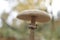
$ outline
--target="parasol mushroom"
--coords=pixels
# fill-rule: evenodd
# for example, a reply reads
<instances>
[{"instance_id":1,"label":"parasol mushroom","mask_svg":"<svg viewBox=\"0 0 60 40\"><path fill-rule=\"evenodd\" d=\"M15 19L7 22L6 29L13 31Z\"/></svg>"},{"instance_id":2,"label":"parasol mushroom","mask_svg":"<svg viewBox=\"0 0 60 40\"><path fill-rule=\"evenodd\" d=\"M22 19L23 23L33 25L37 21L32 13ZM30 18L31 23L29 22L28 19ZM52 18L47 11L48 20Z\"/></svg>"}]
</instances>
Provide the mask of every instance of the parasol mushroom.
<instances>
[{"instance_id":1,"label":"parasol mushroom","mask_svg":"<svg viewBox=\"0 0 60 40\"><path fill-rule=\"evenodd\" d=\"M34 35L34 30L36 26L35 27L35 22L38 22L45 23L49 21L50 21L50 17L45 11L37 10L24 10L26 11L22 11L20 15L17 16L18 19L26 20L27 21L31 21L31 25L30 32L30 40L35 40Z\"/></svg>"}]
</instances>

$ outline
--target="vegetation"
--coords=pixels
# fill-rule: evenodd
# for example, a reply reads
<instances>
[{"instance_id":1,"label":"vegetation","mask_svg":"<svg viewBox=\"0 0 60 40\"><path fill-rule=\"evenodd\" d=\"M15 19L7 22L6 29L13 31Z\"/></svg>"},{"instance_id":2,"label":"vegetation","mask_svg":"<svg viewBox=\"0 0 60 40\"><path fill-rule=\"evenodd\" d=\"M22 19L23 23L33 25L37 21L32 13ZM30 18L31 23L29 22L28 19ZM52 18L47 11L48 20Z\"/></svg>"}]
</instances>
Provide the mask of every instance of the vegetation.
<instances>
[{"instance_id":1,"label":"vegetation","mask_svg":"<svg viewBox=\"0 0 60 40\"><path fill-rule=\"evenodd\" d=\"M0 35L4 37L10 37L8 36L12 37L12 36L17 38L17 40L29 40L29 31L30 31L28 27L28 23L25 22L27 21L22 22L17 29L17 25L16 27L14 24L15 23L17 22L15 21L14 22L13 25L9 25L6 21L9 15L10 14L7 14L4 12L1 18L3 22L3 25L1 29L0 27ZM50 22L45 24L39 23L38 24L36 31L35 29L35 34L36 40L40 40L40 39L44 40L42 39L51 40L52 37L53 39L56 40L60 40L60 25L58 26L56 26L56 28L52 34L52 32L51 27L52 29L52 23ZM34 5L33 0L28 0L28 4L19 3L15 8L12 9L15 10L16 10L20 12L27 9L35 9L37 6L39 10L45 10L43 11L47 10L46 7L42 8L39 7L41 2L43 1L41 0L37 0L39 1L35 4ZM15 20L17 19L13 19ZM54 36L52 36L52 35L53 35Z\"/></svg>"}]
</instances>

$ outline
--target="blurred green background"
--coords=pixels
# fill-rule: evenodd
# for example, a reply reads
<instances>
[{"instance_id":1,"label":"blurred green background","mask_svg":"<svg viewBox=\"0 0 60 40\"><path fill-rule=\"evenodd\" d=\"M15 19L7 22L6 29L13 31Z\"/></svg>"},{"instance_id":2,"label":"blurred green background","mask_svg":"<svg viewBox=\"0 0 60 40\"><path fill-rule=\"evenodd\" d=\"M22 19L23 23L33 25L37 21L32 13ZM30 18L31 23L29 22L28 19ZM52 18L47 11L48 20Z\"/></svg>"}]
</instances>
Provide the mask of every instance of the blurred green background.
<instances>
[{"instance_id":1,"label":"blurred green background","mask_svg":"<svg viewBox=\"0 0 60 40\"><path fill-rule=\"evenodd\" d=\"M1 4L0 11L0 39L3 40L16 40L14 39L18 40L29 40L29 36L30 30L28 27L28 26L30 22L23 21L16 18L17 15L21 13L20 12L25 10L32 9L36 9L45 11L49 14L51 14L52 11L53 13L52 14L56 11L58 11L55 9L54 8L56 6L56 5L51 9L52 6L54 2L53 0L47 0L49 1L45 0L24 0L26 1L18 0L3 0L1 1L0 2L0 6ZM35 31L35 40L60 40L60 23L59 18L55 19L56 18L53 14L54 19L53 17L52 20L50 22L46 23L37 23L37 29ZM10 37L10 38L14 38L12 39L8 39ZM53 11L53 9L54 9L55 11ZM52 17L52 15L50 16ZM8 38L6 39L4 38ZM49 8L50 8L50 9L49 10ZM57 7L57 9L58 9L58 8ZM57 13L56 14L57 16Z\"/></svg>"}]
</instances>

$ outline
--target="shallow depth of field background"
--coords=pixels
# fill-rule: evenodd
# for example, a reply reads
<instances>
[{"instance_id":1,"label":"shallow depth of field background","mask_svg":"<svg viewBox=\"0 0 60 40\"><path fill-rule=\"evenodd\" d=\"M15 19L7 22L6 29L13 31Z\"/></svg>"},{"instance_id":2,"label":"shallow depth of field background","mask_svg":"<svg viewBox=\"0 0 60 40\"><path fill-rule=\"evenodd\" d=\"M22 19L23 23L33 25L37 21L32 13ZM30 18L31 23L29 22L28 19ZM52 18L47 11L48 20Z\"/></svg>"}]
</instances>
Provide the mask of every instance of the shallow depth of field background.
<instances>
[{"instance_id":1,"label":"shallow depth of field background","mask_svg":"<svg viewBox=\"0 0 60 40\"><path fill-rule=\"evenodd\" d=\"M53 13L54 17L54 27L52 31L52 29L53 25L52 27L52 21L51 21L47 23L37 23L38 25L36 30L35 31L35 39L38 40L52 40L50 39L55 40L60 40L60 0L0 0L0 40L6 40L6 38L9 40L8 38L13 38L15 40L15 39L18 40L29 40L29 31L30 31L28 27L29 22L23 21L16 18L16 16L22 12L22 11L30 9L36 9L45 11L52 16L51 13ZM54 33L53 31L54 29Z\"/></svg>"}]
</instances>

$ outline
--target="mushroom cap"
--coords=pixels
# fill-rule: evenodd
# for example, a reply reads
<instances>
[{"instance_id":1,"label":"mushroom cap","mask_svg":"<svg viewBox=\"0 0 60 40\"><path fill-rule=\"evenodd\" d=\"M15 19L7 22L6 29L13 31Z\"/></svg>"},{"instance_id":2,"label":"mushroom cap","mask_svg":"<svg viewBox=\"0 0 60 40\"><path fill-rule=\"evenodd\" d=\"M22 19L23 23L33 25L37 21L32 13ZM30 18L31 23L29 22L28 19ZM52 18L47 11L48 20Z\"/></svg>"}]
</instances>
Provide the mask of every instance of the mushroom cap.
<instances>
[{"instance_id":1,"label":"mushroom cap","mask_svg":"<svg viewBox=\"0 0 60 40\"><path fill-rule=\"evenodd\" d=\"M38 10L24 10L26 11L22 11L21 14L18 15L17 18L20 19L28 21L31 21L31 16L35 16L35 20L38 22L41 22L42 23L50 21L50 17L49 14L44 11Z\"/></svg>"}]
</instances>

